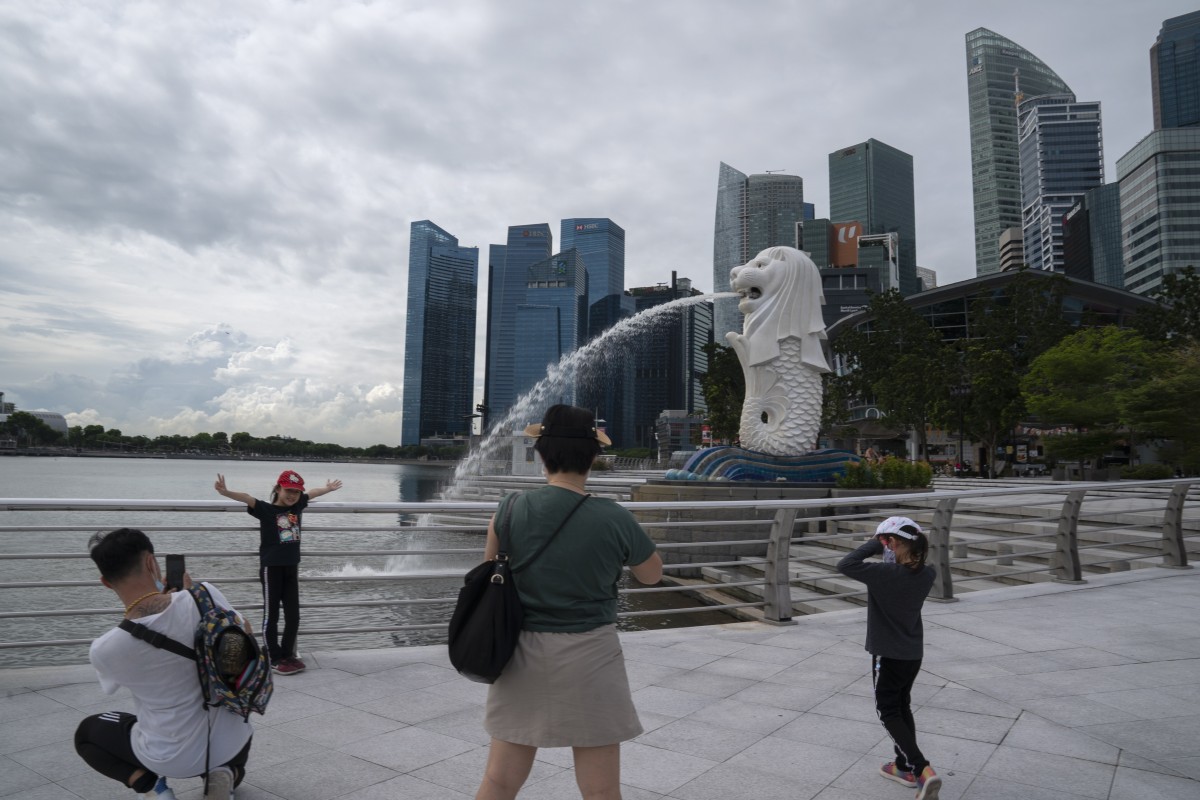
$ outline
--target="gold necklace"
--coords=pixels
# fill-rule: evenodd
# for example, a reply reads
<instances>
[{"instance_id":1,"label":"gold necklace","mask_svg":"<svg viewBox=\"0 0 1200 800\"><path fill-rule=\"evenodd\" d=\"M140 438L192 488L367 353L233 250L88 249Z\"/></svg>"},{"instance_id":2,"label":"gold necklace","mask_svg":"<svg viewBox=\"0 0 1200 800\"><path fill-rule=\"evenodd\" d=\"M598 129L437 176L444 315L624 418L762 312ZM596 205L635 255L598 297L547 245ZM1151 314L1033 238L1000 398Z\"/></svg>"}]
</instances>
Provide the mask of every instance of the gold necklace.
<instances>
[{"instance_id":1,"label":"gold necklace","mask_svg":"<svg viewBox=\"0 0 1200 800\"><path fill-rule=\"evenodd\" d=\"M128 616L131 611L140 603L150 597L161 593L157 589L138 598L125 608L125 615Z\"/></svg>"}]
</instances>

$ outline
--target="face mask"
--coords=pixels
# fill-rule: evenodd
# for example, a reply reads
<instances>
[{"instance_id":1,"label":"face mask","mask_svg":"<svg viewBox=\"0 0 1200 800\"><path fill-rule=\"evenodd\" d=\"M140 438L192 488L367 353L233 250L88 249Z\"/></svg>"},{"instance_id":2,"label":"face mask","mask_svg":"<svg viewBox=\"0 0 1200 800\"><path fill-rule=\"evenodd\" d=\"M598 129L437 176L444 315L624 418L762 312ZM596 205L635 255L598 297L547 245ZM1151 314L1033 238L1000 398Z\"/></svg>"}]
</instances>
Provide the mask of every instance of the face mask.
<instances>
[{"instance_id":1,"label":"face mask","mask_svg":"<svg viewBox=\"0 0 1200 800\"><path fill-rule=\"evenodd\" d=\"M896 563L896 557L894 551L885 547L885 550L883 556L883 563Z\"/></svg>"},{"instance_id":2,"label":"face mask","mask_svg":"<svg viewBox=\"0 0 1200 800\"><path fill-rule=\"evenodd\" d=\"M156 578L154 582L157 589L160 593L164 590L165 586L160 580Z\"/></svg>"}]
</instances>

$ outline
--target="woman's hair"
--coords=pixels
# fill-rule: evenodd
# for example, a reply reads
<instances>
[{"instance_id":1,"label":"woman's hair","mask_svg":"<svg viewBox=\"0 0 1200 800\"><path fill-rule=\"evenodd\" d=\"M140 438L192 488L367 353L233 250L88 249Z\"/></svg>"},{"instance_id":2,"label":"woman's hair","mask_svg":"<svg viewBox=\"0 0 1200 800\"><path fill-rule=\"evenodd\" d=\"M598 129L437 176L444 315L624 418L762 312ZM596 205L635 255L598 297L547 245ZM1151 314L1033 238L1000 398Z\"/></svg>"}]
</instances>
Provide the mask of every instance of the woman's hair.
<instances>
[{"instance_id":1,"label":"woman's hair","mask_svg":"<svg viewBox=\"0 0 1200 800\"><path fill-rule=\"evenodd\" d=\"M280 486L277 482L272 488L270 494L270 502L273 506L275 504L278 498Z\"/></svg>"},{"instance_id":2,"label":"woman's hair","mask_svg":"<svg viewBox=\"0 0 1200 800\"><path fill-rule=\"evenodd\" d=\"M541 457L547 471L552 474L564 472L584 474L589 471L596 457L600 452L601 446L594 433L595 418L591 410L560 404L549 407L542 421L543 433L537 438L534 448Z\"/></svg>"},{"instance_id":3,"label":"woman's hair","mask_svg":"<svg viewBox=\"0 0 1200 800\"><path fill-rule=\"evenodd\" d=\"M912 539L905 539L898 537L906 545L910 558L906 565L914 571L920 571L925 565L928 554L929 543L926 535L919 529L909 525L903 525L900 530L912 537Z\"/></svg>"},{"instance_id":4,"label":"woman's hair","mask_svg":"<svg viewBox=\"0 0 1200 800\"><path fill-rule=\"evenodd\" d=\"M97 532L89 540L88 544L90 555L104 578L110 582L119 581L134 572L145 552L154 553L154 548L149 538L139 529L122 528L109 532Z\"/></svg>"}]
</instances>

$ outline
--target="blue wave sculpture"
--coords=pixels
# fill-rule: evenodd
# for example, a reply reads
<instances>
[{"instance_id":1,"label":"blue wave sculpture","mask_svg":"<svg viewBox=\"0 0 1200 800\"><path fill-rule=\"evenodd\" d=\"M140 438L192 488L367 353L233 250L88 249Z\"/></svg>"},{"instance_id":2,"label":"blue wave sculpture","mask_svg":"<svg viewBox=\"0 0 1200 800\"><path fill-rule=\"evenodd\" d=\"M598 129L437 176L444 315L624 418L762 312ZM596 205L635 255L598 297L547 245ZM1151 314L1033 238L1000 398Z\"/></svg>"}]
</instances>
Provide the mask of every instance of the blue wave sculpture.
<instances>
[{"instance_id":1,"label":"blue wave sculpture","mask_svg":"<svg viewBox=\"0 0 1200 800\"><path fill-rule=\"evenodd\" d=\"M810 483L834 483L838 475L844 472L846 463L862 461L861 457L848 451L836 449L822 449L795 456L779 456L732 446L720 446L697 451L682 468L667 471L665 477L670 480L714 481L719 480L773 482L780 481Z\"/></svg>"}]
</instances>

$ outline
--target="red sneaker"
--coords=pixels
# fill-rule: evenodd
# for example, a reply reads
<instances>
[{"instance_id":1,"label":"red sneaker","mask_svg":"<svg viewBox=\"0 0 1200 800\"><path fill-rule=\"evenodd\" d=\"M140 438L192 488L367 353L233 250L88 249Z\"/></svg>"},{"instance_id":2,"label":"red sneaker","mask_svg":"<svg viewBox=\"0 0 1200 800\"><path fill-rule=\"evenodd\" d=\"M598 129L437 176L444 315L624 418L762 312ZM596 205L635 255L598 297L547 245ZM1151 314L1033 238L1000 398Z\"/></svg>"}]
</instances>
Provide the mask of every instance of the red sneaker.
<instances>
[{"instance_id":1,"label":"red sneaker","mask_svg":"<svg viewBox=\"0 0 1200 800\"><path fill-rule=\"evenodd\" d=\"M304 671L305 667L302 663L297 662L297 660L292 658L284 658L272 665L272 669L277 673L283 675L290 675L299 673Z\"/></svg>"}]
</instances>

